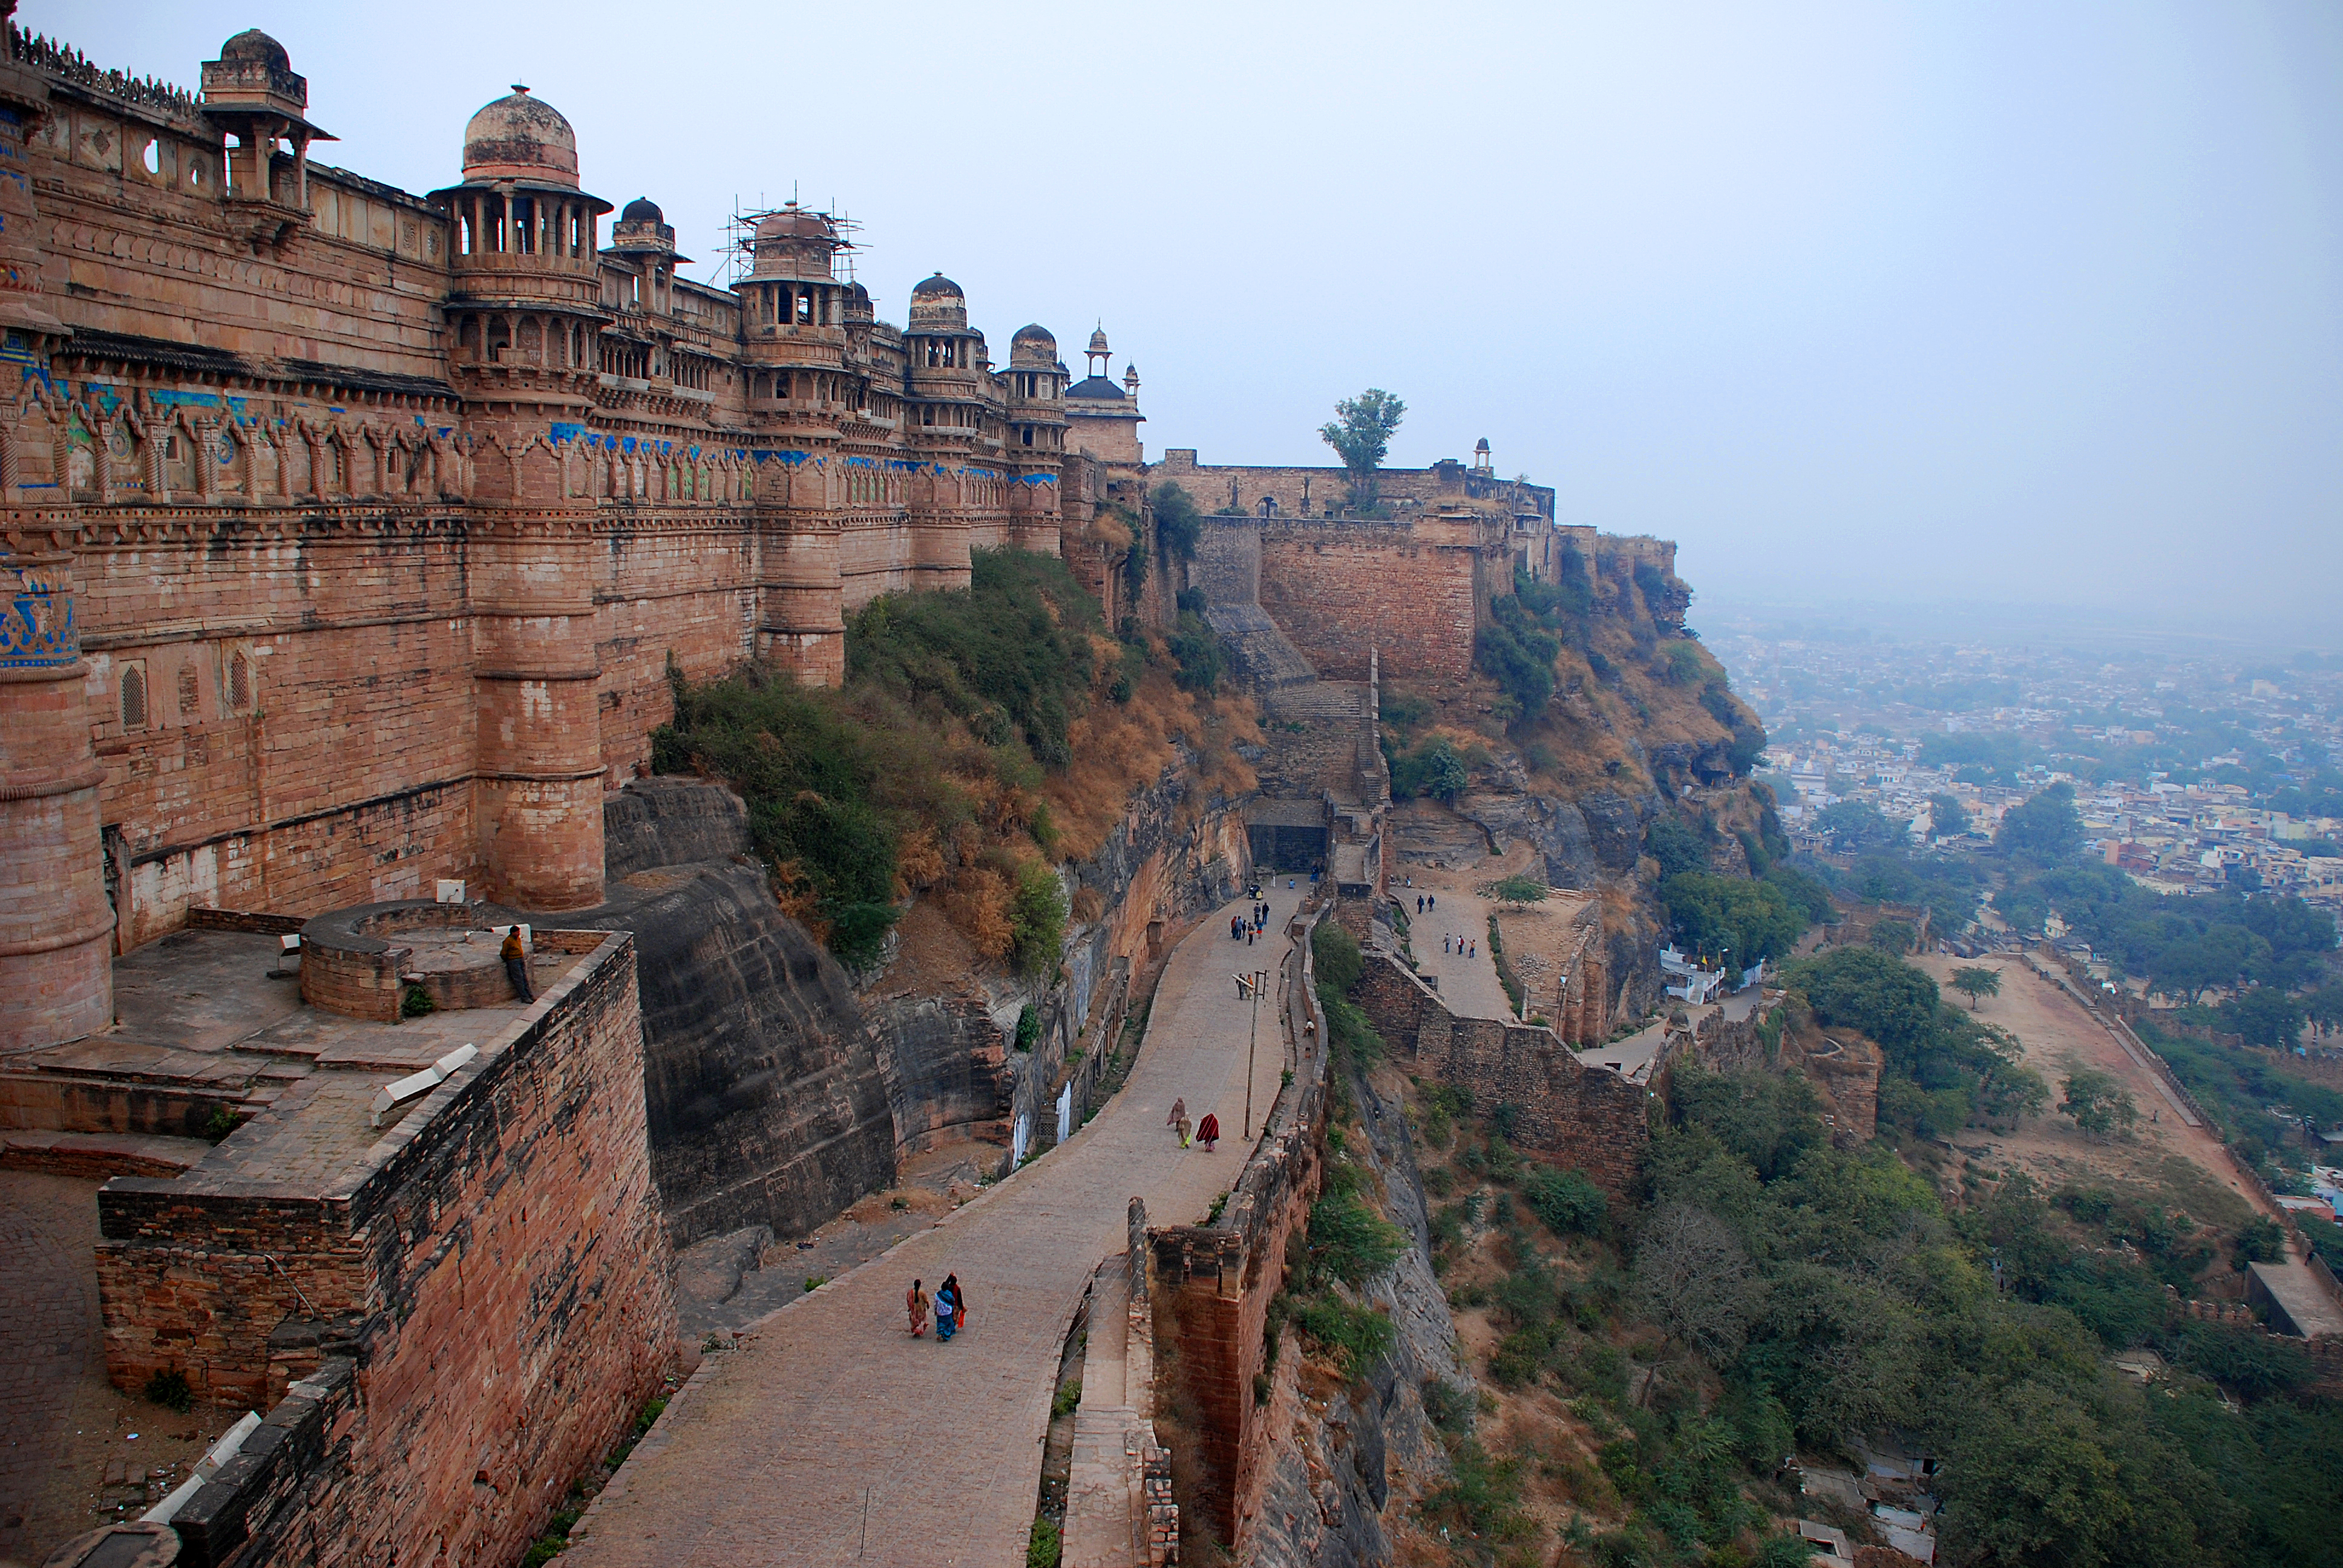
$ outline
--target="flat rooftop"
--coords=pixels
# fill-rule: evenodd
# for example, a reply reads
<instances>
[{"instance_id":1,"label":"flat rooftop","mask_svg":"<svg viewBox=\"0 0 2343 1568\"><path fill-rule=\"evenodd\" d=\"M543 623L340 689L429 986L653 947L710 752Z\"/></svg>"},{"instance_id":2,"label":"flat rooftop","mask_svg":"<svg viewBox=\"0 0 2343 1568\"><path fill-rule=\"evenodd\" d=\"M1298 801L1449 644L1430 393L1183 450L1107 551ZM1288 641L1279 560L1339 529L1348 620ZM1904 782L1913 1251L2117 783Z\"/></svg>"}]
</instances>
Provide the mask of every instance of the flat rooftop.
<instances>
[{"instance_id":1,"label":"flat rooftop","mask_svg":"<svg viewBox=\"0 0 2343 1568\"><path fill-rule=\"evenodd\" d=\"M190 929L170 934L120 958L115 967L116 1026L107 1032L12 1058L0 1080L0 1128L121 1137L128 1147L140 1133L186 1133L185 1106L226 1102L244 1121L229 1137L210 1147L175 1137L193 1163L176 1181L190 1191L248 1191L256 1186L321 1196L340 1192L367 1167L367 1152L392 1129L372 1127L369 1106L377 1091L468 1043L487 1051L556 1000L548 993L593 957L538 946L529 968L538 1001L432 1012L392 1024L344 1017L306 1005L274 935Z\"/></svg>"}]
</instances>

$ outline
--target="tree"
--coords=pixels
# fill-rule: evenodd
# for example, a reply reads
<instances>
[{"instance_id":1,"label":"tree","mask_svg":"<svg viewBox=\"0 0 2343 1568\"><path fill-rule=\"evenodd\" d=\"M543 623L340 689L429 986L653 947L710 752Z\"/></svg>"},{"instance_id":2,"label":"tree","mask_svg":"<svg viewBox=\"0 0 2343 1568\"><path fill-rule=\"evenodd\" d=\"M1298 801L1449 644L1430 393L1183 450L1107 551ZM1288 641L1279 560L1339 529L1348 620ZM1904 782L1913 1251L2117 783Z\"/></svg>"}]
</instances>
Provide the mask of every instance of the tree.
<instances>
[{"instance_id":1,"label":"tree","mask_svg":"<svg viewBox=\"0 0 2343 1568\"><path fill-rule=\"evenodd\" d=\"M1999 970L1983 966L1965 966L1956 970L1951 978L1951 986L1970 997L1974 1011L1980 998L1987 995L1999 996Z\"/></svg>"},{"instance_id":2,"label":"tree","mask_svg":"<svg viewBox=\"0 0 2343 1568\"><path fill-rule=\"evenodd\" d=\"M2304 1002L2276 988L2257 984L2222 1004L2219 1010L2224 1023L2252 1045L2288 1050L2297 1044L2308 1014Z\"/></svg>"},{"instance_id":3,"label":"tree","mask_svg":"<svg viewBox=\"0 0 2343 1568\"><path fill-rule=\"evenodd\" d=\"M1479 885L1476 890L1482 897L1499 900L1517 909L1545 900L1549 894L1546 885L1530 877L1517 874Z\"/></svg>"},{"instance_id":4,"label":"tree","mask_svg":"<svg viewBox=\"0 0 2343 1568\"><path fill-rule=\"evenodd\" d=\"M1685 1202L1664 1206L1644 1228L1637 1247L1630 1301L1636 1315L1660 1327L1669 1342L1685 1344L1715 1365L1723 1366L1738 1352L1746 1337L1752 1285L1749 1257L1725 1224L1707 1210Z\"/></svg>"},{"instance_id":5,"label":"tree","mask_svg":"<svg viewBox=\"0 0 2343 1568\"><path fill-rule=\"evenodd\" d=\"M2094 1069L2076 1068L2064 1082L2064 1096L2058 1110L2071 1118L2082 1131L2104 1137L2120 1131L2127 1131L2137 1120L2137 1104L2110 1074Z\"/></svg>"},{"instance_id":6,"label":"tree","mask_svg":"<svg viewBox=\"0 0 2343 1568\"><path fill-rule=\"evenodd\" d=\"M1157 533L1168 558L1192 559L1201 531L1202 515L1186 490L1169 480L1159 485L1150 495Z\"/></svg>"},{"instance_id":7,"label":"tree","mask_svg":"<svg viewBox=\"0 0 2343 1568\"><path fill-rule=\"evenodd\" d=\"M1350 474L1354 505L1373 506L1376 494L1376 474L1388 451L1391 437L1407 411L1403 401L1379 388L1369 388L1355 397L1341 399L1336 406L1337 419L1321 427L1321 438L1337 452Z\"/></svg>"},{"instance_id":8,"label":"tree","mask_svg":"<svg viewBox=\"0 0 2343 1568\"><path fill-rule=\"evenodd\" d=\"M1816 829L1830 837L1834 849L1843 853L1855 853L1884 848L1897 842L1904 834L1870 802L1856 800L1843 800L1825 809L1816 819Z\"/></svg>"},{"instance_id":9,"label":"tree","mask_svg":"<svg viewBox=\"0 0 2343 1568\"><path fill-rule=\"evenodd\" d=\"M1939 839L1959 836L1968 830L1970 820L1965 809L1956 799L1947 794L1934 794L1929 797L1931 810L1932 837Z\"/></svg>"},{"instance_id":10,"label":"tree","mask_svg":"<svg viewBox=\"0 0 2343 1568\"><path fill-rule=\"evenodd\" d=\"M1910 922L1898 919L1885 919L1876 922L1870 932L1868 940L1871 946L1882 951L1899 956L1912 951L1917 944L1916 930Z\"/></svg>"},{"instance_id":11,"label":"tree","mask_svg":"<svg viewBox=\"0 0 2343 1568\"><path fill-rule=\"evenodd\" d=\"M2005 813L1995 835L1996 849L2009 858L2047 867L2073 858L2083 842L2083 827L2070 784L2056 783Z\"/></svg>"}]
</instances>

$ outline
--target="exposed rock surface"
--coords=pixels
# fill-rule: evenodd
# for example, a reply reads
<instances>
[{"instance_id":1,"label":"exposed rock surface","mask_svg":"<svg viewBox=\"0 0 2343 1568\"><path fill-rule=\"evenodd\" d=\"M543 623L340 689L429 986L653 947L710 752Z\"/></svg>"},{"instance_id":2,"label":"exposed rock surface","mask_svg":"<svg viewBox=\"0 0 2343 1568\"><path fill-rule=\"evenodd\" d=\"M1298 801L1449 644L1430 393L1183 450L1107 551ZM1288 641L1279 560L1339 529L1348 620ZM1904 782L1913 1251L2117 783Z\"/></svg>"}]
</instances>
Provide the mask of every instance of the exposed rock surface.
<instances>
[{"instance_id":1,"label":"exposed rock surface","mask_svg":"<svg viewBox=\"0 0 2343 1568\"><path fill-rule=\"evenodd\" d=\"M653 1169L670 1242L675 1244L760 1224L783 1236L800 1234L893 1178L896 1145L887 1039L864 1019L845 970L773 901L762 867L729 858L747 846L739 799L712 783L660 779L636 782L612 799L605 816L612 864L634 868L608 883L608 902L569 921L635 931L646 1041L646 1094ZM654 858L676 850L724 857L662 866Z\"/></svg>"}]
</instances>

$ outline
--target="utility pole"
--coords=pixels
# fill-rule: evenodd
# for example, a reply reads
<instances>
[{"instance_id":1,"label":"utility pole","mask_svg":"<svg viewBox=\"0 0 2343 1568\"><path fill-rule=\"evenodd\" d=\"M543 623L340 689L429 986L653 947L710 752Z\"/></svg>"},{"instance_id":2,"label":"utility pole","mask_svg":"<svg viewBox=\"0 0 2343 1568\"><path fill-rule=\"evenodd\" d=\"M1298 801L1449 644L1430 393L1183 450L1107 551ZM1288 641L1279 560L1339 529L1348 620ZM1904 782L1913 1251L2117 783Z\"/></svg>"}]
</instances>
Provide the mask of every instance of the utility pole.
<instances>
[{"instance_id":1,"label":"utility pole","mask_svg":"<svg viewBox=\"0 0 2343 1568\"><path fill-rule=\"evenodd\" d=\"M1267 979L1267 970L1256 970L1249 977L1252 1005L1251 1032L1249 1037L1243 1137L1250 1141L1254 1069L1254 1056L1257 1044L1259 1005L1262 990Z\"/></svg>"}]
</instances>

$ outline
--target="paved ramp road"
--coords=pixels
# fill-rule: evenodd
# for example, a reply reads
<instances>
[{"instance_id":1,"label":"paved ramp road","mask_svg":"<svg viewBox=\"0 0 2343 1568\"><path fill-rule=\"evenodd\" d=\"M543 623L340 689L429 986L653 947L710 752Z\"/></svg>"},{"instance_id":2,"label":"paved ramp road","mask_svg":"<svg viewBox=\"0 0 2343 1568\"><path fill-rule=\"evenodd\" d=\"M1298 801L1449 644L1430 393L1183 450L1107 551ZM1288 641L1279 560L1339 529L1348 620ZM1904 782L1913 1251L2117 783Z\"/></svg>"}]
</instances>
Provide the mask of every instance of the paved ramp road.
<instances>
[{"instance_id":1,"label":"paved ramp road","mask_svg":"<svg viewBox=\"0 0 2343 1568\"><path fill-rule=\"evenodd\" d=\"M1232 905L1204 918L1171 957L1136 1065L1123 1091L1074 1139L885 1255L759 1322L743 1349L709 1355L579 1526L562 1568L727 1568L738 1564L900 1564L906 1568L1007 1568L1022 1563L1038 1493L1042 1442L1062 1339L1091 1273L1103 1257L1123 1251L1128 1200L1142 1197L1153 1224L1192 1221L1234 1181L1250 1149L1240 1138L1251 1006L1236 1000L1231 971L1245 967L1277 971L1289 946L1281 935L1247 948L1227 937ZM973 1326L949 1344L907 1337L902 1296L915 1276L931 1291L950 1271L968 1290ZM1266 1117L1286 1059L1272 997L1262 1001L1254 1087L1255 1117ZM1180 1149L1164 1121L1174 1097L1184 1097L1192 1117L1215 1111L1226 1133L1216 1153ZM1302 896L1280 886L1271 893L1272 931L1280 931Z\"/></svg>"}]
</instances>

